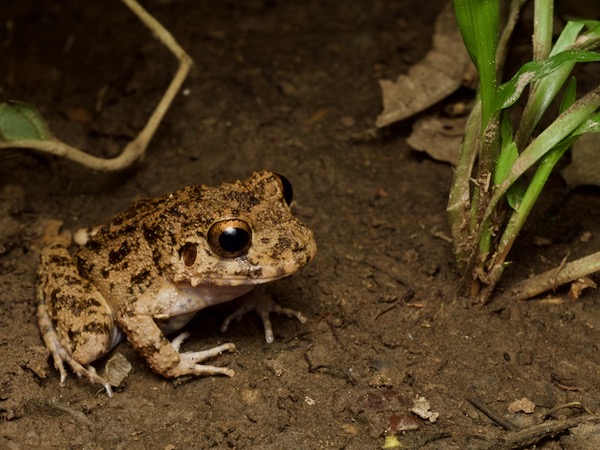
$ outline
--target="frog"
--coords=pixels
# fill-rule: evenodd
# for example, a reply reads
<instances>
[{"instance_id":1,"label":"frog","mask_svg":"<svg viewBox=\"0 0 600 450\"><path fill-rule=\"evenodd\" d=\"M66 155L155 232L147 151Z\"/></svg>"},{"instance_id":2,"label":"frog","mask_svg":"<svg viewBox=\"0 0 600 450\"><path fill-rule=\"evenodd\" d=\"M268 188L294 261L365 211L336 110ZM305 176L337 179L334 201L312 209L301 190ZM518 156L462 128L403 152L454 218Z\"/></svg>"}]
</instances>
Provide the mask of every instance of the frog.
<instances>
[{"instance_id":1,"label":"frog","mask_svg":"<svg viewBox=\"0 0 600 450\"><path fill-rule=\"evenodd\" d=\"M205 365L204 361L236 348L233 343L226 343L206 350L182 352L181 345L190 334L187 330L170 341L167 336L181 329L202 309L243 297L249 299L224 321L221 330L226 331L231 321L254 309L262 319L267 343L274 342L270 313L286 314L305 323L306 317L299 311L282 307L265 295L252 297L251 291L257 286L289 276L305 266L315 257L317 247L313 232L294 216L290 207L293 196L292 184L283 176L269 171L253 172L247 180L224 183L215 187L200 185L189 186L164 196L137 201L105 225L96 228L72 255L63 243L51 243L41 250L37 289L37 320L43 340L60 375L60 385L65 387L67 376L66 364L78 377L103 386L108 396L113 397L112 385L96 371L92 363L108 354L125 338L142 357L153 371L167 378L221 375L232 377L236 373L228 367Z\"/></svg>"}]
</instances>

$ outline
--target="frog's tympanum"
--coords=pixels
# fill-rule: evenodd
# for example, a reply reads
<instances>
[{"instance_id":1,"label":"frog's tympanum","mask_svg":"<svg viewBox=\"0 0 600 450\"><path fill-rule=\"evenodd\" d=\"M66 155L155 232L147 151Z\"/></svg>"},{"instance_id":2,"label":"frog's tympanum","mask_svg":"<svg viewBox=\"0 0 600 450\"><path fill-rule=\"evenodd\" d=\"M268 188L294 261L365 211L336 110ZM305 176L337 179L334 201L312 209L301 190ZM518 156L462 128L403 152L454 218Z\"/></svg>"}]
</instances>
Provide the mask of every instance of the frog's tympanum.
<instances>
[{"instance_id":1,"label":"frog's tympanum","mask_svg":"<svg viewBox=\"0 0 600 450\"><path fill-rule=\"evenodd\" d=\"M291 185L283 176L264 171L252 175L248 180L225 184L217 187L193 186L182 189L164 197L139 201L101 228L72 256L62 244L52 244L42 251L38 287L38 321L45 344L51 352L63 386L66 378L65 361L78 376L103 384L108 394L112 395L111 387L90 364L110 351L125 336L154 371L166 377L179 377L185 375L235 375L232 369L199 364L205 360L236 347L231 343L198 352L180 352L179 348L188 334L183 333L171 341L164 336L181 328L201 309L239 297L249 292L256 285L286 277L306 265L316 254L316 244L312 232L293 216L290 209ZM279 312L305 320L301 313L274 304L255 301L254 306L244 306L225 320L222 328L226 329L228 323L250 309L257 309L263 321L267 342L274 340L268 312Z\"/></svg>"}]
</instances>

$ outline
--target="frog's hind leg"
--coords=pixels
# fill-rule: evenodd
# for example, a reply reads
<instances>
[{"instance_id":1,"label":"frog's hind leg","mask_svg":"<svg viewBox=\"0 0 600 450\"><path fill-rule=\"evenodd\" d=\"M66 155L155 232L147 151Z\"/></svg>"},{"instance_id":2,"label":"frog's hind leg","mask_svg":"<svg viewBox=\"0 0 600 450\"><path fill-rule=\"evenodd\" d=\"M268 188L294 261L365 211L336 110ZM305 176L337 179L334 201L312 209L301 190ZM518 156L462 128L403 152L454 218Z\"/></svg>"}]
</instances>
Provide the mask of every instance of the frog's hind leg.
<instances>
[{"instance_id":1,"label":"frog's hind leg","mask_svg":"<svg viewBox=\"0 0 600 450\"><path fill-rule=\"evenodd\" d=\"M52 354L55 368L60 372L60 385L64 387L67 375L66 371L64 367L64 361L68 364L76 375L80 378L84 376L94 383L103 385L109 397L112 397L113 393L110 384L97 374L93 366L89 365L85 367L75 360L60 343L45 304L40 301L37 311L38 324L45 344Z\"/></svg>"},{"instance_id":2,"label":"frog's hind leg","mask_svg":"<svg viewBox=\"0 0 600 450\"><path fill-rule=\"evenodd\" d=\"M113 396L110 384L98 375L90 363L107 353L114 343L116 333L111 310L99 291L88 281L81 276L67 250L64 246L56 244L42 250L38 286L38 304L37 315L39 327L45 344L52 354L55 366L61 375L61 383L63 387L66 379L65 362L80 377L85 377L94 383L102 384L108 395Z\"/></svg>"}]
</instances>

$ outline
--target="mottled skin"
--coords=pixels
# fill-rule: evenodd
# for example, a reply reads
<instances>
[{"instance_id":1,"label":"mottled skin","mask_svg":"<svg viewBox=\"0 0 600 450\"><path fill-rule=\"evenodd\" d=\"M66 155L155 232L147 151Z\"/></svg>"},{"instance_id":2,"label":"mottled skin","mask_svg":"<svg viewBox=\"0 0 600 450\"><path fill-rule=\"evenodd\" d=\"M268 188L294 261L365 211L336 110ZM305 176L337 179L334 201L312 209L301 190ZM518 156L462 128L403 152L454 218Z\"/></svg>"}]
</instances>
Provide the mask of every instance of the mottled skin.
<instances>
[{"instance_id":1,"label":"mottled skin","mask_svg":"<svg viewBox=\"0 0 600 450\"><path fill-rule=\"evenodd\" d=\"M112 395L109 384L99 376L89 364L107 353L119 342L123 333L154 371L167 377L222 374L233 376L232 369L197 364L205 359L234 348L234 344L227 344L202 352L178 352L185 335L171 342L163 335L183 327L196 312L208 306L236 298L248 292L256 285L288 276L308 263L317 253L313 233L293 216L285 198L287 184L277 175L266 171L253 174L247 181L224 184L217 187L193 186L182 189L164 197L139 201L97 232L73 257L61 244L50 245L42 251L38 287L38 320L45 343L52 353L63 384L66 376L62 362L69 364L75 373L105 386L108 394ZM259 313L264 322L267 341L272 340L268 311L282 312L303 319L300 313L273 305L260 304ZM220 241L221 230L231 231L232 227L243 237Z\"/></svg>"}]
</instances>

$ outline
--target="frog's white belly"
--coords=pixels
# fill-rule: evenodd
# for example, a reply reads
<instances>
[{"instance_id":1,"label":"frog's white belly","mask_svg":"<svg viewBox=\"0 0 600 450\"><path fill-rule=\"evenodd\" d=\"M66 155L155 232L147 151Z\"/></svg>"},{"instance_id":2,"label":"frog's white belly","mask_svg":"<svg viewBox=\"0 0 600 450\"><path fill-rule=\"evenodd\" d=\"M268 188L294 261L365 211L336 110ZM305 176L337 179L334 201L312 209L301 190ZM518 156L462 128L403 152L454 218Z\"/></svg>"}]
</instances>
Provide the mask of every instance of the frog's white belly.
<instances>
[{"instance_id":1,"label":"frog's white belly","mask_svg":"<svg viewBox=\"0 0 600 450\"><path fill-rule=\"evenodd\" d=\"M184 327L200 310L210 306L229 301L239 297L251 291L255 285L219 286L204 284L193 286L186 284L170 284L161 289L158 295L152 298L153 311L147 310L143 312L149 314L158 319L157 324L164 334L170 334ZM115 327L111 330L109 351L124 339L125 335L119 328ZM161 305L157 310L156 305Z\"/></svg>"},{"instance_id":2,"label":"frog's white belly","mask_svg":"<svg viewBox=\"0 0 600 450\"><path fill-rule=\"evenodd\" d=\"M159 304L163 306L158 313L160 320L159 326L164 333L168 334L178 330L185 326L195 315L199 311L207 307L229 301L241 296L251 291L255 285L219 286L204 284L193 286L186 284L180 284L163 287L158 295L154 300L154 305Z\"/></svg>"}]
</instances>

